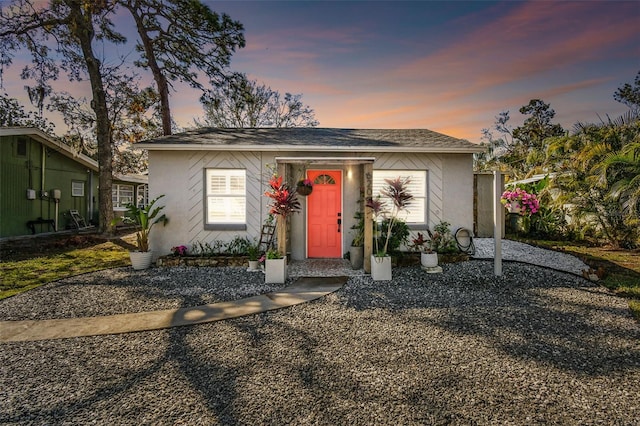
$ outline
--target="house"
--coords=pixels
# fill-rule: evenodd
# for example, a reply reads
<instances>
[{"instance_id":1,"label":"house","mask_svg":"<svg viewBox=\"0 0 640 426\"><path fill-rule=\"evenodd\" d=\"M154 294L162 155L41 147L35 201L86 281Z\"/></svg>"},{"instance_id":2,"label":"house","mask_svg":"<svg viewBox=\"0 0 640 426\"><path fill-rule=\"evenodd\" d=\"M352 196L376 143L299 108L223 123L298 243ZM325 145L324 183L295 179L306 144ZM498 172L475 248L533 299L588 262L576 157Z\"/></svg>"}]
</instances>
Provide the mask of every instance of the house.
<instances>
[{"instance_id":1,"label":"house","mask_svg":"<svg viewBox=\"0 0 640 426\"><path fill-rule=\"evenodd\" d=\"M69 211L76 211L86 224L98 222L98 162L85 155L77 153L70 147L54 139L37 128L19 127L0 128L0 237L5 238L66 229L76 225ZM127 204L136 200L142 203L146 202L148 176L115 175L113 183L113 201L115 214L122 215Z\"/></svg>"},{"instance_id":2,"label":"house","mask_svg":"<svg viewBox=\"0 0 640 426\"><path fill-rule=\"evenodd\" d=\"M473 228L473 154L482 151L482 147L466 141L428 130L369 130L317 128L269 128L235 129L203 128L142 142L138 146L149 151L150 198L164 194L165 213L170 220L166 227L152 234L151 248L159 254L167 254L173 246L212 242L216 240L228 241L238 235L257 239L268 213L269 199L263 195L267 188L268 179L274 170L294 186L299 179L309 178L315 182L313 192L302 200L302 212L293 215L286 233L280 226L278 247L284 247L293 259L318 258L342 258L349 248L352 238L351 229L356 211L363 210L370 217L369 209L364 209L362 200L378 193L386 178L411 177L411 192L415 199L406 220L412 230L425 230L446 219L453 227ZM369 268L368 262L371 244L365 245L365 271ZM371 241L371 226L367 225L365 241Z\"/></svg>"}]
</instances>

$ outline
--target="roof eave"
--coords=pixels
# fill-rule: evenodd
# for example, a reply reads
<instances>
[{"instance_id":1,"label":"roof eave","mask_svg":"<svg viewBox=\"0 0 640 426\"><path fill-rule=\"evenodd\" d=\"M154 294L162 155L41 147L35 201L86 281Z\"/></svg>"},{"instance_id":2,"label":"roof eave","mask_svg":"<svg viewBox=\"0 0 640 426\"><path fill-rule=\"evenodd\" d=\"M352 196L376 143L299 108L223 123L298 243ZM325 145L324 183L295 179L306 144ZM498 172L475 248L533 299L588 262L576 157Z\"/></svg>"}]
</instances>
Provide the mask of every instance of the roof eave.
<instances>
[{"instance_id":1,"label":"roof eave","mask_svg":"<svg viewBox=\"0 0 640 426\"><path fill-rule=\"evenodd\" d=\"M366 153L379 152L396 152L400 153L407 152L434 153L464 153L471 154L485 151L485 147L411 147L381 146L337 146L313 145L216 145L189 143L190 144L160 144L138 143L135 147L155 151L257 151L262 152L285 151L320 152L334 152L338 151L347 152L362 152Z\"/></svg>"},{"instance_id":2,"label":"roof eave","mask_svg":"<svg viewBox=\"0 0 640 426\"><path fill-rule=\"evenodd\" d=\"M29 127L8 127L0 129L0 136L28 136L76 161L85 167L87 167L97 172L99 169L98 162L83 154L75 152L72 148L54 139L46 133L37 128Z\"/></svg>"}]
</instances>

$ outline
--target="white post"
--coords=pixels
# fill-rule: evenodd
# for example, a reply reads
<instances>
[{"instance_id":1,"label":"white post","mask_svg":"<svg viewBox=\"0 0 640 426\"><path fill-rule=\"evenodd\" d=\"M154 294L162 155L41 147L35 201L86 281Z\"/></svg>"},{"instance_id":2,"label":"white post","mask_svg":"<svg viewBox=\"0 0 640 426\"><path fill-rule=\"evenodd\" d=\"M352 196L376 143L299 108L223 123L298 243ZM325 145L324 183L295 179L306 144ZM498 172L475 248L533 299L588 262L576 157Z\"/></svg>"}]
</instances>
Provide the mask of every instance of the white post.
<instances>
[{"instance_id":1,"label":"white post","mask_svg":"<svg viewBox=\"0 0 640 426\"><path fill-rule=\"evenodd\" d=\"M495 276L502 276L502 223L504 214L500 199L503 191L501 175L501 171L493 171L494 181L494 258L494 272Z\"/></svg>"}]
</instances>

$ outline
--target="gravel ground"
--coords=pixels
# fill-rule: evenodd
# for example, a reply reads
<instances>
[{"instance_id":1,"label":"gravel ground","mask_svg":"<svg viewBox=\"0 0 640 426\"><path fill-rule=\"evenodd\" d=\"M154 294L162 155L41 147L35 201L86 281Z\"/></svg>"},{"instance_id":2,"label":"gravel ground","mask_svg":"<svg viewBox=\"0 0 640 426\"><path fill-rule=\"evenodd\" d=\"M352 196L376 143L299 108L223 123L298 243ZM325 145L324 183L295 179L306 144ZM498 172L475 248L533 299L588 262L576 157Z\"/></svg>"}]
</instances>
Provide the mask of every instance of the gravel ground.
<instances>
[{"instance_id":1,"label":"gravel ground","mask_svg":"<svg viewBox=\"0 0 640 426\"><path fill-rule=\"evenodd\" d=\"M353 276L340 291L316 301L281 310L227 321L158 331L34 342L0 343L0 424L107 424L111 425L166 424L279 425L484 424L640 425L640 325L631 318L626 301L579 277L531 265L505 262L503 277L493 277L493 261L474 260L445 266L443 274L427 274L417 267L395 268L392 282L374 282L367 276ZM262 275L237 268L173 268L137 272L124 268L64 280L0 302L0 320L94 315L191 305L273 291L262 283Z\"/></svg>"},{"instance_id":2,"label":"gravel ground","mask_svg":"<svg viewBox=\"0 0 640 426\"><path fill-rule=\"evenodd\" d=\"M552 251L532 246L521 242L503 239L502 242L502 256L504 260L520 261L536 265L543 266L565 272L569 272L581 276L583 270L590 268L578 258L569 254L556 251ZM473 257L479 259L494 259L494 238L475 238L473 239L476 250Z\"/></svg>"}]
</instances>

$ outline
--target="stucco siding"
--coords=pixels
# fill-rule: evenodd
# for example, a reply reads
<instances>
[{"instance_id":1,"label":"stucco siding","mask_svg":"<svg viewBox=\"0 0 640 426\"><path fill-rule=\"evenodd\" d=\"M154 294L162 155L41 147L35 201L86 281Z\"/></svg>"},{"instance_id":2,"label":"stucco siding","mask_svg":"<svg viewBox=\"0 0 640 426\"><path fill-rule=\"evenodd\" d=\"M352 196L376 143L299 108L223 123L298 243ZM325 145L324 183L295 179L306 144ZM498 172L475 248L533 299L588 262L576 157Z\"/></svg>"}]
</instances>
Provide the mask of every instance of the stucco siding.
<instances>
[{"instance_id":1,"label":"stucco siding","mask_svg":"<svg viewBox=\"0 0 640 426\"><path fill-rule=\"evenodd\" d=\"M427 220L430 228L443 219L444 191L443 178L443 162L441 154L413 154L393 153L391 154L381 154L376 156L376 160L373 165L374 169L395 170L427 170Z\"/></svg>"},{"instance_id":2,"label":"stucco siding","mask_svg":"<svg viewBox=\"0 0 640 426\"><path fill-rule=\"evenodd\" d=\"M443 205L442 210L442 219L450 223L452 232L455 232L458 228L463 227L469 230L473 230L473 159L471 155L458 155L444 154L442 158Z\"/></svg>"},{"instance_id":3,"label":"stucco siding","mask_svg":"<svg viewBox=\"0 0 640 426\"><path fill-rule=\"evenodd\" d=\"M262 195L261 178L263 174L263 166L260 153L242 152L174 152L150 151L149 156L149 185L150 200L163 193L166 197L160 201L166 206L164 212L170 220L164 228L160 226L154 229L151 238L152 248L158 255L168 253L172 247L179 245L191 246L196 243L211 243L217 240L229 241L238 235L252 238L260 236L261 218L260 212L266 209ZM208 168L246 169L247 200L247 231L204 230L205 201L204 171Z\"/></svg>"},{"instance_id":4,"label":"stucco siding","mask_svg":"<svg viewBox=\"0 0 640 426\"><path fill-rule=\"evenodd\" d=\"M275 157L322 157L323 153L277 152L255 152L245 151L231 152L209 151L149 151L149 165L150 199L165 193L164 203L169 222L165 228L157 227L151 235L152 249L159 255L168 253L171 247L183 244L190 246L198 242L229 241L238 235L252 239L259 237L262 224L268 213L268 200L264 195L268 178L271 171L266 165L275 165ZM381 153L371 154L340 152L330 156L375 157L373 169L398 170L427 170L427 220L429 229L442 220L450 221L453 230L461 226L473 229L473 178L471 153L464 155L424 153ZM247 231L204 230L204 172L206 168L242 168L247 170ZM288 166L288 181L293 184L304 175L305 169L318 169L341 170L343 174L342 225L342 240L343 252L348 251L352 238L351 229L363 186L362 164L311 164L295 163ZM290 252L294 259L306 258L306 198L300 197L302 212L293 215L290 226Z\"/></svg>"}]
</instances>

